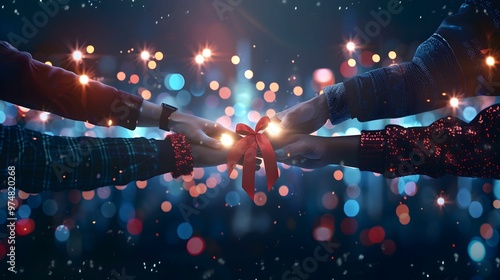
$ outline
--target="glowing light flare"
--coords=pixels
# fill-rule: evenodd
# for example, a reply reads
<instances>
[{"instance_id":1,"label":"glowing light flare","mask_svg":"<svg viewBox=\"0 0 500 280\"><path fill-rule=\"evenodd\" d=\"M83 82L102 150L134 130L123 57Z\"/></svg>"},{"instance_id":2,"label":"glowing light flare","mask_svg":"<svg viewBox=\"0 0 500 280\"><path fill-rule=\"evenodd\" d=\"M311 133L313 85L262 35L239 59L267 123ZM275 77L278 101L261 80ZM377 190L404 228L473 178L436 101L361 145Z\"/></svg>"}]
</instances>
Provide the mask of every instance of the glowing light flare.
<instances>
[{"instance_id":1,"label":"glowing light flare","mask_svg":"<svg viewBox=\"0 0 500 280\"><path fill-rule=\"evenodd\" d=\"M51 61L46 61L45 64L52 66L53 65Z\"/></svg>"},{"instance_id":2,"label":"glowing light flare","mask_svg":"<svg viewBox=\"0 0 500 280\"><path fill-rule=\"evenodd\" d=\"M81 61L83 58L83 53L81 51L77 50L75 51L73 51L72 55L72 59L75 61Z\"/></svg>"},{"instance_id":3,"label":"glowing light flare","mask_svg":"<svg viewBox=\"0 0 500 280\"><path fill-rule=\"evenodd\" d=\"M346 44L346 49L350 52L351 52L355 51L356 47L355 43L351 41Z\"/></svg>"},{"instance_id":4,"label":"glowing light flare","mask_svg":"<svg viewBox=\"0 0 500 280\"><path fill-rule=\"evenodd\" d=\"M205 58L210 58L212 56L212 52L209 48L205 48L202 52L202 56Z\"/></svg>"},{"instance_id":5,"label":"glowing light flare","mask_svg":"<svg viewBox=\"0 0 500 280\"><path fill-rule=\"evenodd\" d=\"M195 62L198 64L203 64L205 61L205 57L201 54L199 54L195 56Z\"/></svg>"},{"instance_id":6,"label":"glowing light flare","mask_svg":"<svg viewBox=\"0 0 500 280\"><path fill-rule=\"evenodd\" d=\"M272 122L270 123L269 123L266 129L270 136L274 137L279 135L282 131L282 128L277 124Z\"/></svg>"},{"instance_id":7,"label":"glowing light flare","mask_svg":"<svg viewBox=\"0 0 500 280\"><path fill-rule=\"evenodd\" d=\"M496 63L495 58L491 56L488 56L486 59L486 64L489 66L494 66Z\"/></svg>"},{"instance_id":8,"label":"glowing light flare","mask_svg":"<svg viewBox=\"0 0 500 280\"><path fill-rule=\"evenodd\" d=\"M445 199L443 197L439 197L437 200L437 204L441 206L443 206L445 203Z\"/></svg>"},{"instance_id":9,"label":"glowing light flare","mask_svg":"<svg viewBox=\"0 0 500 280\"><path fill-rule=\"evenodd\" d=\"M81 75L79 78L79 80L80 84L85 85L87 85L88 84L90 79L89 78L88 76L84 74L85 75Z\"/></svg>"},{"instance_id":10,"label":"glowing light flare","mask_svg":"<svg viewBox=\"0 0 500 280\"><path fill-rule=\"evenodd\" d=\"M452 108L457 108L459 105L459 99L455 97L454 97L450 99L450 106L454 107Z\"/></svg>"},{"instance_id":11,"label":"glowing light flare","mask_svg":"<svg viewBox=\"0 0 500 280\"><path fill-rule=\"evenodd\" d=\"M228 147L232 147L234 143L235 142L233 137L228 134L224 133L223 133L220 138L220 140L223 146Z\"/></svg>"},{"instance_id":12,"label":"glowing light flare","mask_svg":"<svg viewBox=\"0 0 500 280\"><path fill-rule=\"evenodd\" d=\"M48 119L48 117L50 113L45 112L41 112L43 113L40 113L39 117L42 122L46 122Z\"/></svg>"},{"instance_id":13,"label":"glowing light flare","mask_svg":"<svg viewBox=\"0 0 500 280\"><path fill-rule=\"evenodd\" d=\"M145 60L149 60L151 56L149 52L147 51L142 51L140 55L141 59L147 61Z\"/></svg>"}]
</instances>

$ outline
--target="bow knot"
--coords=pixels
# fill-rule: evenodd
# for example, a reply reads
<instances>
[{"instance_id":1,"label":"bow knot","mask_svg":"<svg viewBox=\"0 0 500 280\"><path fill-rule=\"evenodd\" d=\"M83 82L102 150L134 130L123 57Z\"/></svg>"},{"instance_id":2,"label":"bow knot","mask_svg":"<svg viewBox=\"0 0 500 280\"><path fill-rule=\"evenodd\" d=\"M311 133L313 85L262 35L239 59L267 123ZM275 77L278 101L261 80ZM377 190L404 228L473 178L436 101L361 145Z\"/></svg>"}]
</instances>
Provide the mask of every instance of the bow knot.
<instances>
[{"instance_id":1,"label":"bow knot","mask_svg":"<svg viewBox=\"0 0 500 280\"><path fill-rule=\"evenodd\" d=\"M269 117L265 116L258 121L255 130L246 125L241 123L236 126L236 132L241 135L246 135L236 143L227 156L229 174L233 171L238 161L243 157L243 188L252 199L254 199L255 166L256 162L257 150L260 149L265 167L268 192L271 189L278 177L278 169L273 147L267 137L263 134L259 132L265 129L270 122Z\"/></svg>"}]
</instances>

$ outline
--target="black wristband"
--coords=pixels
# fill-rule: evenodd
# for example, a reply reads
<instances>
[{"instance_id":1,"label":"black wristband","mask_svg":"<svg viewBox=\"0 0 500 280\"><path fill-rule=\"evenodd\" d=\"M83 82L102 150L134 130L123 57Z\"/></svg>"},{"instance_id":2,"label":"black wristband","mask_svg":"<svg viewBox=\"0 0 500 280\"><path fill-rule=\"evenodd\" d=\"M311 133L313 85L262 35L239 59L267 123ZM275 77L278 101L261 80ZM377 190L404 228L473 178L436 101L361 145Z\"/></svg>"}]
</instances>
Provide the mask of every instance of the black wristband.
<instances>
[{"instance_id":1,"label":"black wristband","mask_svg":"<svg viewBox=\"0 0 500 280\"><path fill-rule=\"evenodd\" d=\"M161 112L159 128L166 131L170 131L169 127L168 126L171 114L179 109L175 107L164 103L162 103L162 112Z\"/></svg>"}]
</instances>

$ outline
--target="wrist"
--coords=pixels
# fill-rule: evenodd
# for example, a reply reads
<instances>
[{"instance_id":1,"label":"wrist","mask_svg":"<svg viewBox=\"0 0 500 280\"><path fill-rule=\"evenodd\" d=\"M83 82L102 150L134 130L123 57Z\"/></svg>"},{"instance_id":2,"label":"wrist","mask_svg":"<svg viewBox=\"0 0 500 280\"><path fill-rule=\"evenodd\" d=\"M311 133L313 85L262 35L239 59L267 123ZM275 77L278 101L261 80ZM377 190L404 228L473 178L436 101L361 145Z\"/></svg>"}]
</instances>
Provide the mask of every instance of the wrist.
<instances>
[{"instance_id":1,"label":"wrist","mask_svg":"<svg viewBox=\"0 0 500 280\"><path fill-rule=\"evenodd\" d=\"M344 83L338 83L333 85L325 87L324 92L326 103L327 119L329 118L332 124L337 124L342 122L351 118L351 114L347 98L347 95Z\"/></svg>"},{"instance_id":2,"label":"wrist","mask_svg":"<svg viewBox=\"0 0 500 280\"><path fill-rule=\"evenodd\" d=\"M170 131L171 127L173 127L171 120L173 116L177 112L177 108L168 104L164 103L161 105L162 109L159 122L159 128L164 130L166 131Z\"/></svg>"}]
</instances>

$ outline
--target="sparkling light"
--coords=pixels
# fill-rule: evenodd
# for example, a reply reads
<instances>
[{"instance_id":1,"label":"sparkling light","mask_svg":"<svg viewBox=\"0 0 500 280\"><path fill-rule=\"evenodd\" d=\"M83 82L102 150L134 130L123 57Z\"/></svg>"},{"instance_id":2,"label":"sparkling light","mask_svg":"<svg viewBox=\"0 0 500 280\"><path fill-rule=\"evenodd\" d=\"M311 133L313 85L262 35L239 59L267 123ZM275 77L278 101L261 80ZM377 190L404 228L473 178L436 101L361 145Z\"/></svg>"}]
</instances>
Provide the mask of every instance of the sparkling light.
<instances>
[{"instance_id":1,"label":"sparkling light","mask_svg":"<svg viewBox=\"0 0 500 280\"><path fill-rule=\"evenodd\" d=\"M458 98L453 97L453 98L450 99L450 105L455 108L457 108L459 106L459 102Z\"/></svg>"},{"instance_id":2,"label":"sparkling light","mask_svg":"<svg viewBox=\"0 0 500 280\"><path fill-rule=\"evenodd\" d=\"M202 51L202 55L204 58L208 58L211 57L212 53L212 51L210 49L206 48Z\"/></svg>"},{"instance_id":3,"label":"sparkling light","mask_svg":"<svg viewBox=\"0 0 500 280\"><path fill-rule=\"evenodd\" d=\"M346 49L350 52L351 52L355 51L356 47L355 43L351 41L352 42L348 42L346 45Z\"/></svg>"},{"instance_id":4,"label":"sparkling light","mask_svg":"<svg viewBox=\"0 0 500 280\"><path fill-rule=\"evenodd\" d=\"M81 61L83 59L83 55L81 51L77 50L73 52L72 55L73 60L77 61Z\"/></svg>"},{"instance_id":5,"label":"sparkling light","mask_svg":"<svg viewBox=\"0 0 500 280\"><path fill-rule=\"evenodd\" d=\"M272 123L269 123L266 129L267 132L272 136L276 136L280 134L282 130L280 126L278 124L274 123L270 122Z\"/></svg>"},{"instance_id":6,"label":"sparkling light","mask_svg":"<svg viewBox=\"0 0 500 280\"><path fill-rule=\"evenodd\" d=\"M147 51L142 51L140 55L141 59L144 60L149 60L150 58L150 53Z\"/></svg>"},{"instance_id":7,"label":"sparkling light","mask_svg":"<svg viewBox=\"0 0 500 280\"><path fill-rule=\"evenodd\" d=\"M195 60L195 61L197 64L201 64L205 62L205 57L203 55L200 54L196 55Z\"/></svg>"},{"instance_id":8,"label":"sparkling light","mask_svg":"<svg viewBox=\"0 0 500 280\"><path fill-rule=\"evenodd\" d=\"M494 66L496 62L494 57L490 56L489 55L486 59L486 64L489 66Z\"/></svg>"},{"instance_id":9,"label":"sparkling light","mask_svg":"<svg viewBox=\"0 0 500 280\"><path fill-rule=\"evenodd\" d=\"M233 146L234 142L234 141L233 137L228 134L224 133L221 136L220 140L223 146L228 147L229 147Z\"/></svg>"},{"instance_id":10,"label":"sparkling light","mask_svg":"<svg viewBox=\"0 0 500 280\"><path fill-rule=\"evenodd\" d=\"M53 65L51 61L46 61L45 64L52 66Z\"/></svg>"},{"instance_id":11,"label":"sparkling light","mask_svg":"<svg viewBox=\"0 0 500 280\"><path fill-rule=\"evenodd\" d=\"M440 197L437 199L437 204L441 206L442 206L446 203L445 202L444 198Z\"/></svg>"},{"instance_id":12,"label":"sparkling light","mask_svg":"<svg viewBox=\"0 0 500 280\"><path fill-rule=\"evenodd\" d=\"M83 85L87 85L89 82L89 77L86 75L81 75L79 78L80 83Z\"/></svg>"}]
</instances>

